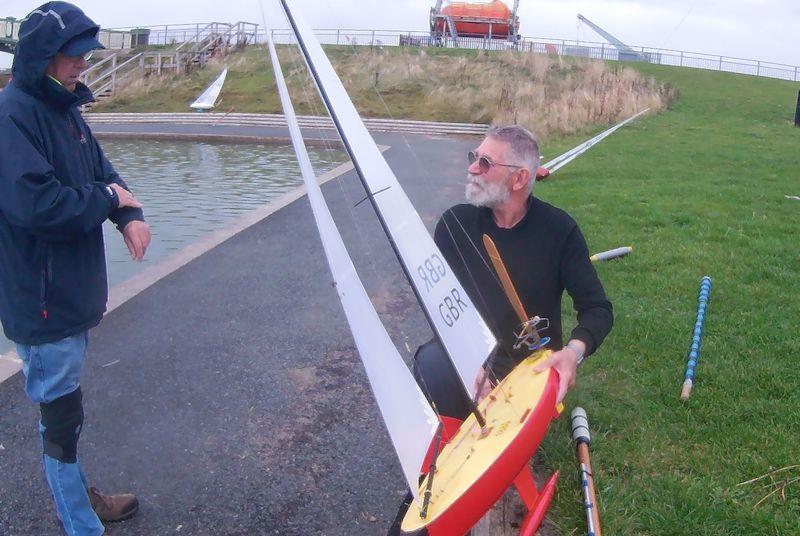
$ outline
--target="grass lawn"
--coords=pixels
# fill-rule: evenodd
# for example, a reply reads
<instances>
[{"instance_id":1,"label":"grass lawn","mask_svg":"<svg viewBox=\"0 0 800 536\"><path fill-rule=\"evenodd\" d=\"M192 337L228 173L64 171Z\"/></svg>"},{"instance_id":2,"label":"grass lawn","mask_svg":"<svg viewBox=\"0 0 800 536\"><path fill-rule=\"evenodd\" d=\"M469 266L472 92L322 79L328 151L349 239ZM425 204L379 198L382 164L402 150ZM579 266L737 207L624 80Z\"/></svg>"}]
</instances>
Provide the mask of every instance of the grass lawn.
<instances>
[{"instance_id":1,"label":"grass lawn","mask_svg":"<svg viewBox=\"0 0 800 536\"><path fill-rule=\"evenodd\" d=\"M800 374L798 370L800 303L796 294L800 286L800 202L783 196L800 194L800 129L792 126L798 84L716 72L643 65L637 68L677 87L681 95L671 109L627 126L536 187L537 196L568 210L580 223L592 252L633 244L634 252L621 260L597 266L615 310L615 328L599 352L583 365L577 387L567 396L565 414L556 422L539 452L547 470L562 470L562 478L549 517L564 535L586 533L568 414L576 404L586 408L593 434L591 449L602 526L606 534L731 534L800 534L800 481L754 506L774 488L767 479L740 487L736 484L780 468L800 463ZM700 278L706 274L714 278L693 394L687 403L678 401L696 314ZM555 156L584 137L551 141L544 148L547 157ZM574 325L571 303L564 299L565 325ZM800 467L778 474L775 480L800 477Z\"/></svg>"}]
</instances>

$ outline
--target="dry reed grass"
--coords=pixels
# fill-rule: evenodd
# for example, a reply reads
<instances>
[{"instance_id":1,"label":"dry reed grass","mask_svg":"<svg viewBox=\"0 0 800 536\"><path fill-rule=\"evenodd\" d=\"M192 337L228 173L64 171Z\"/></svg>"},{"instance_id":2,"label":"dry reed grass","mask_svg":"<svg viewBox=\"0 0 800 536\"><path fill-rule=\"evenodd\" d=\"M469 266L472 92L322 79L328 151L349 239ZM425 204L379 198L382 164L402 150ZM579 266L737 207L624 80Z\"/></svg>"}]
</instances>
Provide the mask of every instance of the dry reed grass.
<instances>
[{"instance_id":1,"label":"dry reed grass","mask_svg":"<svg viewBox=\"0 0 800 536\"><path fill-rule=\"evenodd\" d=\"M340 60L336 68L352 93L375 91L376 80L378 92L392 94L406 92L422 94L414 102L417 116L446 117L451 120L500 124L515 123L532 126L540 137L573 133L589 125L617 122L645 108L656 110L666 107L675 99L675 91L669 86L643 76L629 67L590 60L565 60L537 54L508 51L497 53L480 52L472 56L429 55L425 53L365 50L356 52Z\"/></svg>"},{"instance_id":2,"label":"dry reed grass","mask_svg":"<svg viewBox=\"0 0 800 536\"><path fill-rule=\"evenodd\" d=\"M776 469L772 469L766 473L758 477L737 484L737 486L742 486L752 484L759 482L762 487L771 490L758 501L752 508L756 508L767 500L771 496L777 495L782 502L787 502L787 496L786 491L789 486L800 482L800 476L791 473L797 473L800 468L800 464L796 464Z\"/></svg>"},{"instance_id":3,"label":"dry reed grass","mask_svg":"<svg viewBox=\"0 0 800 536\"><path fill-rule=\"evenodd\" d=\"M600 61L569 59L515 51L496 52L428 53L424 50L391 48L379 49L339 47L328 51L334 66L359 110L364 116L500 124L516 123L532 127L540 138L577 132L591 125L614 123L647 107L656 110L666 107L675 97L674 89L621 64L607 64ZM230 72L223 95L222 108L240 111L281 112L263 47L252 47L247 53L230 55L223 60L214 60L206 71L219 72L224 61ZM161 111L179 101L183 110L207 82L193 74L190 80L176 75L152 76L130 82L111 102L117 110L144 111L148 108ZM278 49L282 66L298 113L325 114L324 109L296 47L282 47Z\"/></svg>"}]
</instances>

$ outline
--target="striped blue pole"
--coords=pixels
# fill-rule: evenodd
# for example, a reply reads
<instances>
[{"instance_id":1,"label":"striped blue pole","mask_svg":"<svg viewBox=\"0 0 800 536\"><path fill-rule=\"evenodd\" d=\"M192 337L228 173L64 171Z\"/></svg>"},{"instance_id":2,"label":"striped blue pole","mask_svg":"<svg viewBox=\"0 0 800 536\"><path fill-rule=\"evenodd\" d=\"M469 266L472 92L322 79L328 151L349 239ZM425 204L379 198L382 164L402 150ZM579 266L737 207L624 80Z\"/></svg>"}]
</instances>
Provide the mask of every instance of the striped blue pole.
<instances>
[{"instance_id":1,"label":"striped blue pole","mask_svg":"<svg viewBox=\"0 0 800 536\"><path fill-rule=\"evenodd\" d=\"M687 367L681 392L680 399L684 401L689 398L692 390L695 371L695 368L699 359L703 328L707 306L712 286L712 279L708 276L704 276L701 280L700 289L698 297L698 308L691 346L688 355Z\"/></svg>"}]
</instances>

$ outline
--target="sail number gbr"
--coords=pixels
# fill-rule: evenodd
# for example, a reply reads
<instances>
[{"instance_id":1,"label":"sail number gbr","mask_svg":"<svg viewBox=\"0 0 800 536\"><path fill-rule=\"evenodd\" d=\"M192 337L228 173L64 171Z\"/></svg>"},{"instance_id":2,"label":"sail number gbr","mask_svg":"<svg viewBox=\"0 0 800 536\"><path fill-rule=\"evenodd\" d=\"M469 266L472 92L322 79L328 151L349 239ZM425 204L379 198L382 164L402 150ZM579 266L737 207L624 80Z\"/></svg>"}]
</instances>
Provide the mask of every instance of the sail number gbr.
<instances>
[{"instance_id":1,"label":"sail number gbr","mask_svg":"<svg viewBox=\"0 0 800 536\"><path fill-rule=\"evenodd\" d=\"M447 294L441 299L438 305L438 311L442 319L448 327L452 327L457 322L468 305L461 297L459 289L455 288L451 288ZM417 273L425 285L425 291L430 292L439 283L444 280L447 270L447 266L439 256L438 254L433 254L417 267Z\"/></svg>"}]
</instances>

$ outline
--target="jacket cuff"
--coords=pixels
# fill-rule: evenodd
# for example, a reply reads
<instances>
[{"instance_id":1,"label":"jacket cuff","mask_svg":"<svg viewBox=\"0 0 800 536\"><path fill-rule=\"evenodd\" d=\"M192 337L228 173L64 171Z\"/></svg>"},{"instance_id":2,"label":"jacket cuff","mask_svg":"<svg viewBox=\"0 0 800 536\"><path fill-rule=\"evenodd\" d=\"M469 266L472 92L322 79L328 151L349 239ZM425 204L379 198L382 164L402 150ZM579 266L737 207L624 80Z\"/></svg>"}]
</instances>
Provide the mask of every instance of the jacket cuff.
<instances>
[{"instance_id":1,"label":"jacket cuff","mask_svg":"<svg viewBox=\"0 0 800 536\"><path fill-rule=\"evenodd\" d=\"M145 221L142 209L130 207L124 207L124 208L116 210L111 219L115 223L118 230L122 232L127 224L134 220Z\"/></svg>"},{"instance_id":2,"label":"jacket cuff","mask_svg":"<svg viewBox=\"0 0 800 536\"><path fill-rule=\"evenodd\" d=\"M110 204L110 211L112 212L119 207L119 197L113 188L107 184L100 182L98 186Z\"/></svg>"}]
</instances>

